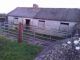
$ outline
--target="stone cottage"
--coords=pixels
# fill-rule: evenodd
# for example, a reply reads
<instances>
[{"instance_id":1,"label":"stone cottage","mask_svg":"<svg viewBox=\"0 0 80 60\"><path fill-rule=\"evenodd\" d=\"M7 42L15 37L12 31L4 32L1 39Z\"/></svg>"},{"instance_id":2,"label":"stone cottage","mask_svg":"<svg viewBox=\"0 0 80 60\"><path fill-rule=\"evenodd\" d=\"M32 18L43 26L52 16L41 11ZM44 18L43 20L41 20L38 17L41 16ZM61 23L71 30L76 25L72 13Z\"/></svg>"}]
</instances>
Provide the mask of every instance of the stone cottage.
<instances>
[{"instance_id":1,"label":"stone cottage","mask_svg":"<svg viewBox=\"0 0 80 60\"><path fill-rule=\"evenodd\" d=\"M19 24L17 23L21 22L25 25L30 26L28 25L33 26L34 26L39 28L41 28L36 31L37 32L50 35L56 35L57 32L57 35L62 35L58 33L71 33L73 29L73 27L78 23L76 22L80 22L80 16L79 18L80 14L80 9L74 8L42 8L37 6L39 5L34 4L33 7L18 7L12 11L8 13L8 20L9 24Z\"/></svg>"}]
</instances>

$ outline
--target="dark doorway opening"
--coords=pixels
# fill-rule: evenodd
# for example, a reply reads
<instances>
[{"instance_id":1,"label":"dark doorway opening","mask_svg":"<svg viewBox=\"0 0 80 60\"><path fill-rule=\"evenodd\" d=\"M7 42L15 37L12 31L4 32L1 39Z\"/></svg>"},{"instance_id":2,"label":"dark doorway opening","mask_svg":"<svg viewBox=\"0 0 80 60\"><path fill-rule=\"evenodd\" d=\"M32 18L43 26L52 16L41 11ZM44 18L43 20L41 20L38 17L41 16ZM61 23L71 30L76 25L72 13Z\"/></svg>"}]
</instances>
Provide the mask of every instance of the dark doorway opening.
<instances>
[{"instance_id":1,"label":"dark doorway opening","mask_svg":"<svg viewBox=\"0 0 80 60\"><path fill-rule=\"evenodd\" d=\"M25 19L26 21L26 29L30 29L30 26L29 28L30 24L30 19Z\"/></svg>"},{"instance_id":2,"label":"dark doorway opening","mask_svg":"<svg viewBox=\"0 0 80 60\"><path fill-rule=\"evenodd\" d=\"M29 27L30 23L30 19L26 19L26 25L28 25Z\"/></svg>"}]
</instances>

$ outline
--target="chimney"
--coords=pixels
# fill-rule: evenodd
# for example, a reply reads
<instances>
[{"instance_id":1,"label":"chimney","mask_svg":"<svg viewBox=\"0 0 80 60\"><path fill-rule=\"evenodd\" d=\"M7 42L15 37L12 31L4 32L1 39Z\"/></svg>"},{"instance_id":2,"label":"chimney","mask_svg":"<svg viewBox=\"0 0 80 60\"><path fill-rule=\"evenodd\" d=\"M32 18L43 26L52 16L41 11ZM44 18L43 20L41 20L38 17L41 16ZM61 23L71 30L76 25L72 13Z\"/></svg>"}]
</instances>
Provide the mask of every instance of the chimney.
<instances>
[{"instance_id":1,"label":"chimney","mask_svg":"<svg viewBox=\"0 0 80 60\"><path fill-rule=\"evenodd\" d=\"M37 4L33 4L33 8L36 9L38 8L38 5Z\"/></svg>"}]
</instances>

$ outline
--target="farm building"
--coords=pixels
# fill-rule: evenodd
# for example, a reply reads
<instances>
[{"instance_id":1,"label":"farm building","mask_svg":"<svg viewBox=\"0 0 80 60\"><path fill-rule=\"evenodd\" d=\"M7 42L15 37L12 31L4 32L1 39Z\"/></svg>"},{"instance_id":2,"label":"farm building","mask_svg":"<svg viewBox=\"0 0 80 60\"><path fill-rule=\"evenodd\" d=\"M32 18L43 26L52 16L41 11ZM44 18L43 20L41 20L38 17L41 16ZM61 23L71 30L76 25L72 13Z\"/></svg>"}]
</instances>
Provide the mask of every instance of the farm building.
<instances>
[{"instance_id":1,"label":"farm building","mask_svg":"<svg viewBox=\"0 0 80 60\"><path fill-rule=\"evenodd\" d=\"M17 23L21 22L25 25L30 26L28 25L33 26L35 26L39 28L41 28L36 31L36 30L34 31L45 34L56 35L62 35L58 33L61 33L59 32L64 33L69 33L73 31L73 27L78 23L76 22L80 22L80 16L79 18L80 14L80 10L76 8L41 8L34 4L33 7L18 7L9 13L8 14L8 20L9 24L19 24ZM55 32L56 30L57 34Z\"/></svg>"},{"instance_id":2,"label":"farm building","mask_svg":"<svg viewBox=\"0 0 80 60\"><path fill-rule=\"evenodd\" d=\"M3 24L7 22L7 14L1 13L0 14L0 26L1 26L5 25Z\"/></svg>"}]
</instances>

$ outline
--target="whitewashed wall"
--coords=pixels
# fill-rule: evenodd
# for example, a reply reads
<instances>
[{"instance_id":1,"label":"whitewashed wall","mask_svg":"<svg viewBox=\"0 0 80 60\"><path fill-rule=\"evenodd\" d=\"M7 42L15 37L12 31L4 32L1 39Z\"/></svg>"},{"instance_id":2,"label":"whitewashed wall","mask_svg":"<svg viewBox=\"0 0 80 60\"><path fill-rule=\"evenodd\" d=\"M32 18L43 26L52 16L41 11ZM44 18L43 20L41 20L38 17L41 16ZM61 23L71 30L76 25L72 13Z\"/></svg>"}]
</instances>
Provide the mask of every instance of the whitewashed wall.
<instances>
[{"instance_id":1,"label":"whitewashed wall","mask_svg":"<svg viewBox=\"0 0 80 60\"><path fill-rule=\"evenodd\" d=\"M10 16L8 16L8 22L10 25L13 21L14 17Z\"/></svg>"},{"instance_id":2,"label":"whitewashed wall","mask_svg":"<svg viewBox=\"0 0 80 60\"><path fill-rule=\"evenodd\" d=\"M52 20L54 21L47 20L46 19L45 24L46 29L54 29L58 30L60 26L60 23L69 23L69 29L73 29L72 28L76 23L77 22L72 22L60 21L56 21ZM66 29L66 28L65 27L65 29Z\"/></svg>"},{"instance_id":3,"label":"whitewashed wall","mask_svg":"<svg viewBox=\"0 0 80 60\"><path fill-rule=\"evenodd\" d=\"M9 27L13 29L15 29L13 28L17 26L13 25L14 24L19 24L19 22L21 22L25 25L26 24L26 20L24 19L30 19L30 18L18 17L17 16L18 20L17 18L16 20L14 16L8 16L8 23L10 24ZM30 23L31 25L31 22Z\"/></svg>"},{"instance_id":4,"label":"whitewashed wall","mask_svg":"<svg viewBox=\"0 0 80 60\"><path fill-rule=\"evenodd\" d=\"M30 20L31 24L31 25L36 26L38 26L39 19L32 19Z\"/></svg>"},{"instance_id":5,"label":"whitewashed wall","mask_svg":"<svg viewBox=\"0 0 80 60\"><path fill-rule=\"evenodd\" d=\"M60 25L60 21L55 21L45 20L45 28L49 30L53 29L58 30Z\"/></svg>"},{"instance_id":6,"label":"whitewashed wall","mask_svg":"<svg viewBox=\"0 0 80 60\"><path fill-rule=\"evenodd\" d=\"M17 16L18 20L17 18L16 20L14 16L8 16L8 22L11 23L11 22L17 24L20 22L22 22L24 25L26 22L25 18L26 19L28 19L32 20L30 18L18 17ZM31 23L31 22L30 21L30 23Z\"/></svg>"},{"instance_id":7,"label":"whitewashed wall","mask_svg":"<svg viewBox=\"0 0 80 60\"><path fill-rule=\"evenodd\" d=\"M45 20L45 25L44 29L51 30L49 29L53 29L58 30L60 26L60 24L61 22L68 23L69 23L69 29L70 29L77 23L73 22L72 22L59 21L49 20ZM34 19L28 18L18 17L18 20L16 21L15 17L11 16L8 17L8 22L10 23L14 22L15 23L23 22L24 25L26 22L25 18L26 19L30 19L30 25L37 26L39 26L39 20L41 19Z\"/></svg>"},{"instance_id":8,"label":"whitewashed wall","mask_svg":"<svg viewBox=\"0 0 80 60\"><path fill-rule=\"evenodd\" d=\"M69 23L69 29L70 29L77 23L75 22L71 22L61 21L49 20L45 20L45 25L44 29L50 30L53 29L58 30L60 26L60 25L61 22L65 23ZM31 22L32 24L30 25L39 26L38 24L40 19L32 19Z\"/></svg>"},{"instance_id":9,"label":"whitewashed wall","mask_svg":"<svg viewBox=\"0 0 80 60\"><path fill-rule=\"evenodd\" d=\"M69 22L61 21L49 20L45 20L45 25L43 29L44 30L39 30L36 32L48 34L51 33L51 35L55 35L50 31L55 31L53 30L58 31L59 30L60 24L61 22L68 23L69 23L69 30L73 29L71 28L77 23L75 22ZM18 17L18 18L17 22L14 17L10 16L8 18L9 23L13 22L17 23L22 22L25 24L26 24L26 20L24 19L30 19L30 25L36 26L39 27L39 20L42 20L40 19L34 19L28 18ZM44 31L46 30L49 30L49 32ZM65 27L65 29L66 29L66 28Z\"/></svg>"},{"instance_id":10,"label":"whitewashed wall","mask_svg":"<svg viewBox=\"0 0 80 60\"><path fill-rule=\"evenodd\" d=\"M49 20L45 20L45 27L44 28L40 30L40 29L37 30L35 29L36 32L44 34L55 35L56 37L56 35L60 36L62 35L57 32L59 32L60 24L61 23L69 23L69 29L68 27L70 33L73 27L76 23L77 22L72 22L60 21ZM32 21L32 25L39 26L38 24L40 19L33 19ZM67 29L66 26L65 29Z\"/></svg>"}]
</instances>

